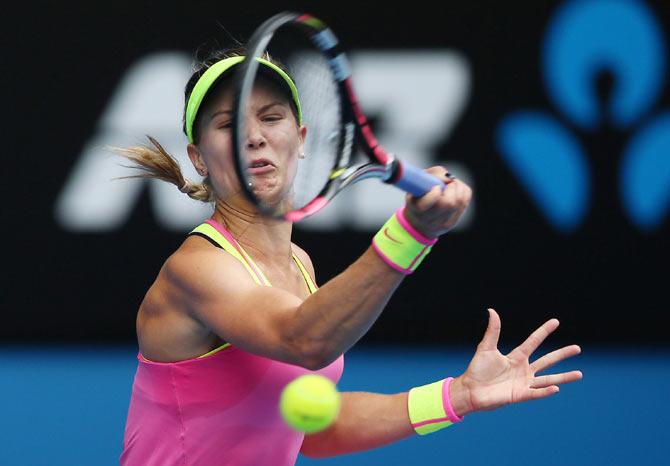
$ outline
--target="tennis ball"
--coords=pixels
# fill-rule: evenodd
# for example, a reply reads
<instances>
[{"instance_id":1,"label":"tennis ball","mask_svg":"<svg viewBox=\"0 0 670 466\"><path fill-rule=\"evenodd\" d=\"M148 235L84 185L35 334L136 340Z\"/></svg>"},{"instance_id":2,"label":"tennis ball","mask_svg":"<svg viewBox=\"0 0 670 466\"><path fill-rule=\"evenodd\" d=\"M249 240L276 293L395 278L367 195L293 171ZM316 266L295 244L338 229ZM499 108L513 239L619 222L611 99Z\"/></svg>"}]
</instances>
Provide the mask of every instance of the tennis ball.
<instances>
[{"instance_id":1,"label":"tennis ball","mask_svg":"<svg viewBox=\"0 0 670 466\"><path fill-rule=\"evenodd\" d=\"M339 412L341 402L340 395L334 383L329 379L323 376L315 374L307 374L298 377L286 385L281 394L279 405L280 413L287 424L296 430L306 433L314 433L324 430L334 422Z\"/></svg>"}]
</instances>

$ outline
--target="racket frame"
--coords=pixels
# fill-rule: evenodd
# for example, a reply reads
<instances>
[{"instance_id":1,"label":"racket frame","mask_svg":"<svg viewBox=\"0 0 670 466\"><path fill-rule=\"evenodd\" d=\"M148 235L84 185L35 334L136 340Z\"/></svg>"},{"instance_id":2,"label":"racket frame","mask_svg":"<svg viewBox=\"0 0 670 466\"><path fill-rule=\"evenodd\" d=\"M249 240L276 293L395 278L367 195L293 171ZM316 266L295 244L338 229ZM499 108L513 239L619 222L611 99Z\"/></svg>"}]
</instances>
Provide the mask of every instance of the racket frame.
<instances>
[{"instance_id":1,"label":"racket frame","mask_svg":"<svg viewBox=\"0 0 670 466\"><path fill-rule=\"evenodd\" d=\"M393 184L415 195L427 192L430 188L444 182L420 170L403 163L383 148L374 135L365 115L362 111L353 86L349 62L332 30L321 20L309 14L293 12L282 12L271 17L259 26L248 41L246 57L236 68L234 83L234 104L232 133L235 168L244 194L264 215L295 222L315 213L326 205L338 192L363 179L377 178L386 183ZM300 29L327 59L334 82L338 88L340 97L340 130L337 145L337 155L328 180L317 196L303 207L287 212L280 212L263 204L253 191L251 184L247 182L245 157L239 153L244 144L244 113L241 109L241 104L249 100L259 64L254 58L262 56L275 33L282 27L295 27ZM355 147L361 147L369 159L367 163L356 166L349 165ZM422 187L418 190L415 184L417 177L421 180Z\"/></svg>"}]
</instances>

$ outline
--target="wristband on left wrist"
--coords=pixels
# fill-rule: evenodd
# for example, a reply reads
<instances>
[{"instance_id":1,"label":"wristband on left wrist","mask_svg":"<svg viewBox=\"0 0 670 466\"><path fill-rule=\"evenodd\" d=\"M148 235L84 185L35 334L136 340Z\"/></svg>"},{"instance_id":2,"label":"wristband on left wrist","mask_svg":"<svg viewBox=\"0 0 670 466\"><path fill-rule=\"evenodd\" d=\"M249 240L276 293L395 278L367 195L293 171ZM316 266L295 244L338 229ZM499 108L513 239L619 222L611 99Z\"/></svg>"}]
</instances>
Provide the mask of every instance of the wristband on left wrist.
<instances>
[{"instance_id":1,"label":"wristband on left wrist","mask_svg":"<svg viewBox=\"0 0 670 466\"><path fill-rule=\"evenodd\" d=\"M464 418L458 416L453 409L449 396L452 377L422 386L413 388L409 391L408 398L408 409L410 420L415 431L420 435L424 435L429 434L450 426L455 423L461 422Z\"/></svg>"}]
</instances>

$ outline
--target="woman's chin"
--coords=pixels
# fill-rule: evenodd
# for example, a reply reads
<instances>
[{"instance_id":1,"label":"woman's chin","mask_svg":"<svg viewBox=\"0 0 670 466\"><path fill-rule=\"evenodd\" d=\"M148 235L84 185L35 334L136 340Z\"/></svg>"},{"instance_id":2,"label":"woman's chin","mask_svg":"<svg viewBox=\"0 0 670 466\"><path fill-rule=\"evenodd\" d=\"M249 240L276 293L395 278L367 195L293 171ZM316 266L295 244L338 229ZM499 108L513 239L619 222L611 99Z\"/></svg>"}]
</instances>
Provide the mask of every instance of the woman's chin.
<instances>
[{"instance_id":1,"label":"woman's chin","mask_svg":"<svg viewBox=\"0 0 670 466\"><path fill-rule=\"evenodd\" d=\"M269 207L275 210L279 208L286 210L290 209L290 205L292 204L292 198L291 193L287 193L278 186L262 186L254 186L252 190L254 195L264 206Z\"/></svg>"}]
</instances>

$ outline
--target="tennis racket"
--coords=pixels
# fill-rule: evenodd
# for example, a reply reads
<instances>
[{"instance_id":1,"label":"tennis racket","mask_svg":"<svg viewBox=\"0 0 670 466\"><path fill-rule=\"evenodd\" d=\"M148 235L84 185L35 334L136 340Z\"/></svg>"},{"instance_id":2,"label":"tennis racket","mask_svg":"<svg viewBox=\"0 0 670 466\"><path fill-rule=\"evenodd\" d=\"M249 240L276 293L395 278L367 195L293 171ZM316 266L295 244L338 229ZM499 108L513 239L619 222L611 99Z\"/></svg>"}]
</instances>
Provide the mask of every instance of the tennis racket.
<instances>
[{"instance_id":1,"label":"tennis racket","mask_svg":"<svg viewBox=\"0 0 670 466\"><path fill-rule=\"evenodd\" d=\"M296 222L319 211L339 192L358 181L370 178L376 178L418 197L428 192L435 186L444 186L443 181L401 160L389 153L380 145L359 105L352 82L349 62L332 30L322 21L312 15L292 12L282 12L268 19L253 33L247 44L246 58L235 70L232 124L233 151L235 166L244 194L265 215ZM299 95L303 123L307 130L304 145L304 158L298 158L292 187L278 198L265 196L258 191L265 180L259 178L274 170L252 165L248 147L247 119L252 91L262 75L268 76L266 67L255 58L267 57L266 52L273 61L281 63L293 80Z\"/></svg>"}]
</instances>

